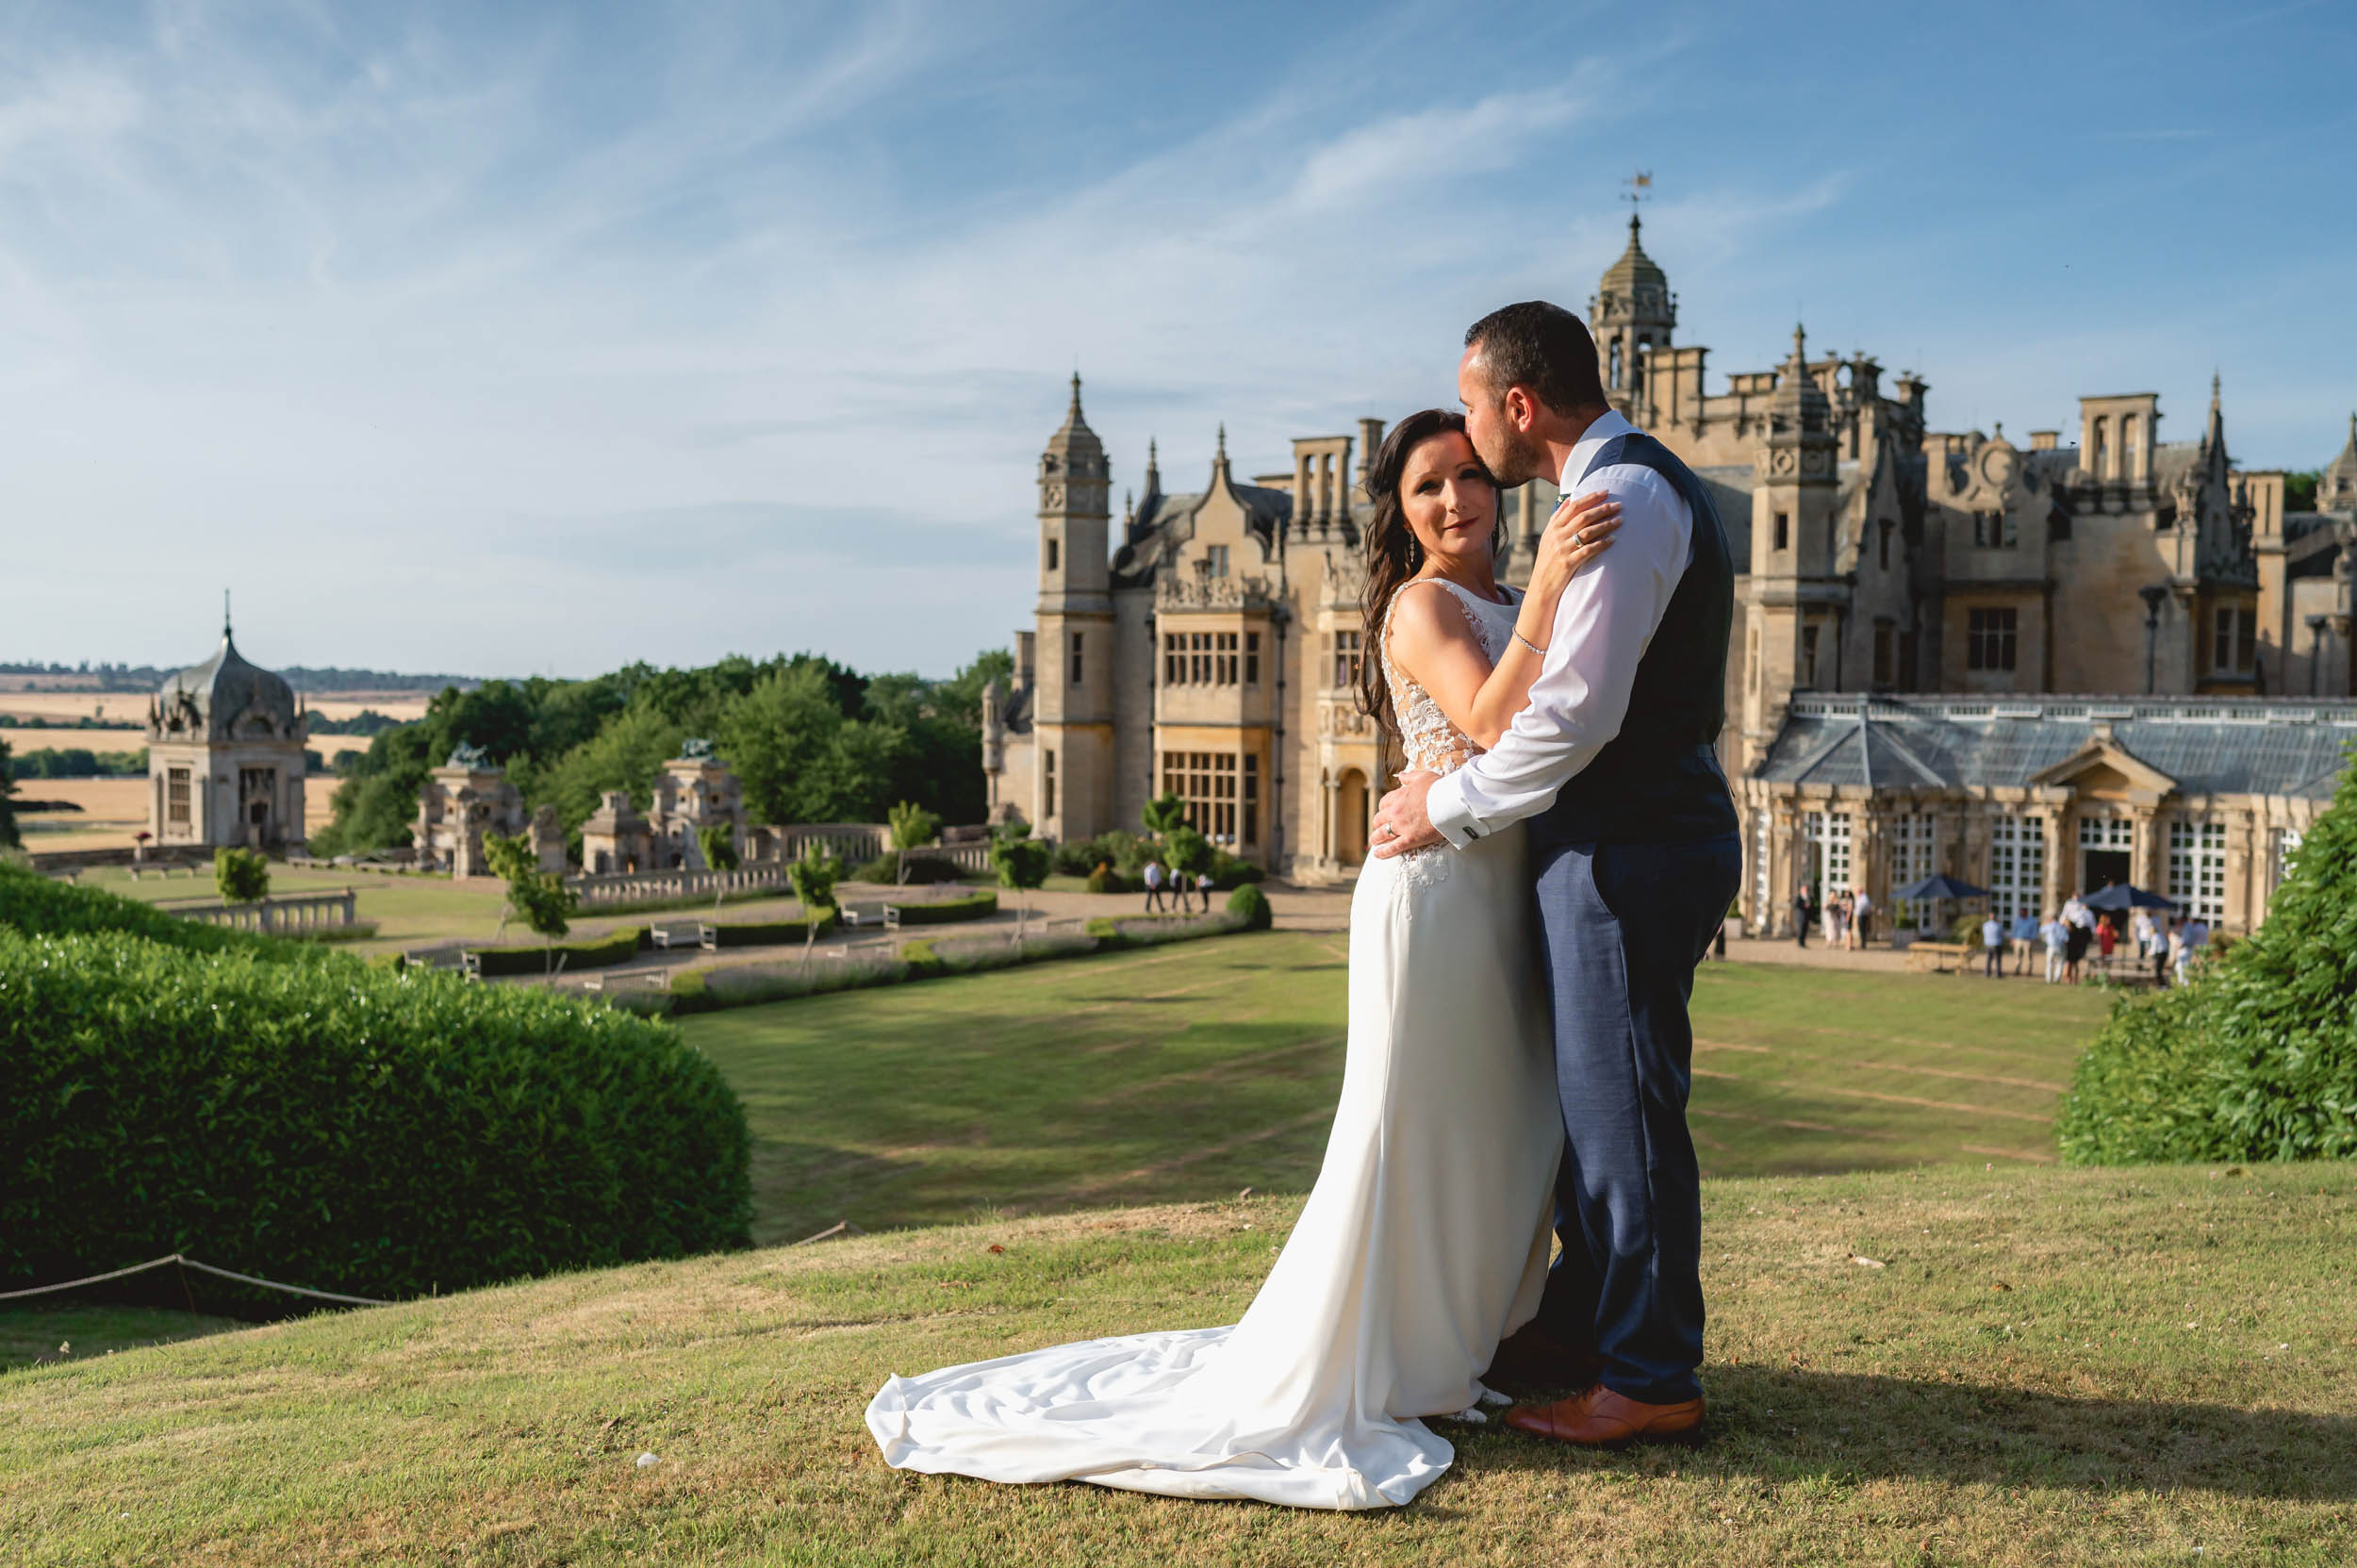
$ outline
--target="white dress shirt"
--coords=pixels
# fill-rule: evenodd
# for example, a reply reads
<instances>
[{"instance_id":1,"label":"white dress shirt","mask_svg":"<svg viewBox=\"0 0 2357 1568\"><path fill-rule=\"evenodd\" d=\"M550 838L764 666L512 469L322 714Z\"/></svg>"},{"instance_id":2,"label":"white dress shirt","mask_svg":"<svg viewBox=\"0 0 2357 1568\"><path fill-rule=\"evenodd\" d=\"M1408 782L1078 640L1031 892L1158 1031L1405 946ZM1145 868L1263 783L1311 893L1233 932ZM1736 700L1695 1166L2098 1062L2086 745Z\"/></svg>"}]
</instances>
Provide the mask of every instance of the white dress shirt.
<instances>
[{"instance_id":1,"label":"white dress shirt","mask_svg":"<svg viewBox=\"0 0 2357 1568\"><path fill-rule=\"evenodd\" d=\"M1622 506L1621 526L1609 548L1580 570L1562 594L1540 674L1531 686L1529 701L1493 748L1435 782L1426 800L1432 827L1458 848L1541 811L1621 732L1636 673L1688 564L1693 520L1686 500L1656 470L1630 464L1615 464L1581 477L1605 442L1636 428L1609 410L1588 428L1566 460L1560 487L1567 497L1608 490Z\"/></svg>"}]
</instances>

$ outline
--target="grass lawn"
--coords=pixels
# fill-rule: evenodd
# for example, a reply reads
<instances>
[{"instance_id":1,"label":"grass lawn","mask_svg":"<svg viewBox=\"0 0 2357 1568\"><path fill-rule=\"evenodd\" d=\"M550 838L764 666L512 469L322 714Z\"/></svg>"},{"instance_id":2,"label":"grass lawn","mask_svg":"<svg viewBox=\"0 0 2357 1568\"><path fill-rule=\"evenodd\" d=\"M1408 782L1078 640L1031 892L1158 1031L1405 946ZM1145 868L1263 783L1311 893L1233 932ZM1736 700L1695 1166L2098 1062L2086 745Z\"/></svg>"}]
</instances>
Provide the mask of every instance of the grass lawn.
<instances>
[{"instance_id":1,"label":"grass lawn","mask_svg":"<svg viewBox=\"0 0 2357 1568\"><path fill-rule=\"evenodd\" d=\"M391 950L426 942L464 936L488 941L498 928L505 896L497 888L458 885L447 878L314 869L272 864L270 887L273 896L355 890L358 919L379 922L375 940L350 945L354 951ZM208 872L194 879L144 876L134 883L124 868L107 867L83 873L80 883L152 903L215 900L219 896Z\"/></svg>"},{"instance_id":2,"label":"grass lawn","mask_svg":"<svg viewBox=\"0 0 2357 1568\"><path fill-rule=\"evenodd\" d=\"M1307 1190L1323 1154L1343 1065L1346 938L1340 934L1274 933L707 1015L682 1022L746 1098L755 1134L756 1240L788 1242L847 1218L869 1230L958 1220L983 1207L1026 1212ZM2051 1160L2051 1114L2079 1048L2105 1013L2101 994L2014 982L1733 965L1706 966L1698 980L1693 1126L1707 1176L1907 1166L1933 1162Z\"/></svg>"},{"instance_id":3,"label":"grass lawn","mask_svg":"<svg viewBox=\"0 0 2357 1568\"><path fill-rule=\"evenodd\" d=\"M1297 1198L1015 1219L597 1273L243 1330L10 1374L0 1384L0 1557L9 1562L976 1563L1730 1564L1869 1563L2345 1563L2357 1554L2357 1382L2344 1266L2357 1234L2357 1170L2348 1165L2089 1172L1971 1167L1710 1182L1706 1193L1713 1436L1702 1449L1582 1455L1494 1428L1453 1428L1459 1463L1410 1509L1353 1516L1155 1498L1071 1485L1016 1489L885 1470L859 1422L882 1377L1084 1336L1231 1321L1255 1290Z\"/></svg>"}]
</instances>

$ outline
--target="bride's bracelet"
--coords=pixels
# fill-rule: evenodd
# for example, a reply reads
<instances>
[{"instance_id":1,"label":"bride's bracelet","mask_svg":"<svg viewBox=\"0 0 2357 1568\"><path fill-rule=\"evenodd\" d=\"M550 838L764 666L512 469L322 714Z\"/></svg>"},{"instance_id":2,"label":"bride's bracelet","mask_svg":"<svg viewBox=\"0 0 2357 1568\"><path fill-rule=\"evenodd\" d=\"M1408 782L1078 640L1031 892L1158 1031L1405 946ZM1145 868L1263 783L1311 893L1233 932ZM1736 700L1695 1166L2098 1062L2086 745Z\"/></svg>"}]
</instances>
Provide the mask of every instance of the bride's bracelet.
<instances>
[{"instance_id":1,"label":"bride's bracelet","mask_svg":"<svg viewBox=\"0 0 2357 1568\"><path fill-rule=\"evenodd\" d=\"M1512 634L1513 637L1536 654L1543 658L1547 649L1538 646L1517 629Z\"/></svg>"}]
</instances>

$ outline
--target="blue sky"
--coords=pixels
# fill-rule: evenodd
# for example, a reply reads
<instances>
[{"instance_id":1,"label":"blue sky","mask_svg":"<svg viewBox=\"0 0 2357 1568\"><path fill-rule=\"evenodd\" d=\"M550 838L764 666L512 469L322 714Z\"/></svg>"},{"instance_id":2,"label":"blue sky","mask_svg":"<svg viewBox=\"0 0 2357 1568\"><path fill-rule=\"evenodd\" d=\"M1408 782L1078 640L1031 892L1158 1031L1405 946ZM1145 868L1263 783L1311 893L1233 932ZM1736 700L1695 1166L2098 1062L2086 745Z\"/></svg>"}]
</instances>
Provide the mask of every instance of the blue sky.
<instances>
[{"instance_id":1,"label":"blue sky","mask_svg":"<svg viewBox=\"0 0 2357 1568\"><path fill-rule=\"evenodd\" d=\"M1462 324L1493 305L1538 294L1581 308L1625 237L1620 181L1640 165L1656 176L1645 238L1681 296L1679 338L1710 346L1714 379L1780 358L1797 312L1819 348L1861 349L1928 377L1937 426L2071 427L2079 393L2159 390L2167 437L2196 434L2213 369L2223 374L2231 445L2246 465L2316 467L2339 449L2357 390L2357 15L2352 0L2245 6L998 5L22 5L0 10L0 658L194 660L208 645L220 586L237 588L241 646L266 662L526 674L814 648L863 668L947 672L1030 616L1032 464L1077 362L1123 487L1158 436L1167 485L1198 484L1222 420L1241 472L1284 468L1290 439L1450 399Z\"/></svg>"}]
</instances>

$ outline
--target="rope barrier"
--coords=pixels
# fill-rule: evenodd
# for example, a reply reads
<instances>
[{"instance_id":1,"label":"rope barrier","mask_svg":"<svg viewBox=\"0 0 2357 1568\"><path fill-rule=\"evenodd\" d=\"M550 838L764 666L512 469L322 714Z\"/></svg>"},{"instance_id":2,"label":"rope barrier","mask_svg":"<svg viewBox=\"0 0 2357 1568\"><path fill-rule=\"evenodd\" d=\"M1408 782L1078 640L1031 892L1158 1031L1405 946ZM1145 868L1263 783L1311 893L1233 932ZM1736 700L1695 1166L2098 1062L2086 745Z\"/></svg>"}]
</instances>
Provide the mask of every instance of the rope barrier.
<instances>
[{"instance_id":1,"label":"rope barrier","mask_svg":"<svg viewBox=\"0 0 2357 1568\"><path fill-rule=\"evenodd\" d=\"M0 1293L0 1301L62 1292L135 1274L171 1264L177 1264L243 1283L317 1298L356 1305L391 1305L387 1301L289 1285L221 1268L175 1253L114 1271L58 1284Z\"/></svg>"}]
</instances>

